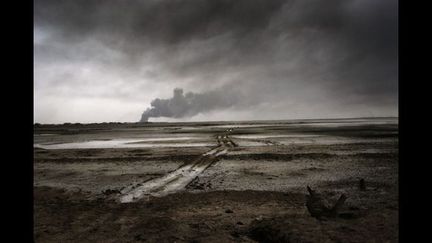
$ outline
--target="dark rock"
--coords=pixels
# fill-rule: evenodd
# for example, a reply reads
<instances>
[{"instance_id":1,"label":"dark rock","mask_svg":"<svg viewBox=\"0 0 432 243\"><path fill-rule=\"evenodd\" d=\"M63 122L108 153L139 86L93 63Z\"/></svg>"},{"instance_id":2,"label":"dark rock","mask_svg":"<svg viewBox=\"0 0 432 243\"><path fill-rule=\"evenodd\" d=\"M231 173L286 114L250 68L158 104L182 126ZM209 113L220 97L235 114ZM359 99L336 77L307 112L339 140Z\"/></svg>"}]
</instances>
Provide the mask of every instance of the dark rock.
<instances>
[{"instance_id":1,"label":"dark rock","mask_svg":"<svg viewBox=\"0 0 432 243\"><path fill-rule=\"evenodd\" d=\"M120 194L120 192L121 191L117 190L108 189L102 192L104 195Z\"/></svg>"},{"instance_id":2,"label":"dark rock","mask_svg":"<svg viewBox=\"0 0 432 243\"><path fill-rule=\"evenodd\" d=\"M362 177L362 179L360 179L359 184L359 188L361 191L365 191L366 189L365 181Z\"/></svg>"},{"instance_id":3,"label":"dark rock","mask_svg":"<svg viewBox=\"0 0 432 243\"><path fill-rule=\"evenodd\" d=\"M226 213L232 213L234 212L230 209L226 209L225 212Z\"/></svg>"},{"instance_id":4,"label":"dark rock","mask_svg":"<svg viewBox=\"0 0 432 243\"><path fill-rule=\"evenodd\" d=\"M339 213L338 216L339 217L345 219L354 219L359 217L359 214L358 213L350 212L341 212L343 213Z\"/></svg>"}]
</instances>

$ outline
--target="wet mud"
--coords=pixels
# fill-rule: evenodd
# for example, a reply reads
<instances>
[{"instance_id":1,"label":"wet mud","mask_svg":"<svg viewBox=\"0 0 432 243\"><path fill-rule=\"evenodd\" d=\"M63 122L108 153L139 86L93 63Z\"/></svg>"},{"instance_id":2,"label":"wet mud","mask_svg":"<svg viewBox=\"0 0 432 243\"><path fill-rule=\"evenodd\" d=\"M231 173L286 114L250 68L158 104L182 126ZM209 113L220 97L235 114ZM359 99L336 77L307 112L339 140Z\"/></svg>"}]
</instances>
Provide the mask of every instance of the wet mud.
<instances>
[{"instance_id":1,"label":"wet mud","mask_svg":"<svg viewBox=\"0 0 432 243\"><path fill-rule=\"evenodd\" d=\"M363 119L359 120L330 120L218 123L81 124L57 125L42 125L35 128L35 145L60 144L64 147L48 149L34 146L34 232L35 242L398 242L398 128L396 119ZM337 217L319 219L312 217L306 206L306 186L310 186L332 204L343 194L347 197ZM159 143L153 147L101 147L85 148L67 147L67 143L79 143L87 141L116 141L125 139L142 141L135 144ZM187 146L197 141L206 146ZM182 145L169 146L173 143Z\"/></svg>"}]
</instances>

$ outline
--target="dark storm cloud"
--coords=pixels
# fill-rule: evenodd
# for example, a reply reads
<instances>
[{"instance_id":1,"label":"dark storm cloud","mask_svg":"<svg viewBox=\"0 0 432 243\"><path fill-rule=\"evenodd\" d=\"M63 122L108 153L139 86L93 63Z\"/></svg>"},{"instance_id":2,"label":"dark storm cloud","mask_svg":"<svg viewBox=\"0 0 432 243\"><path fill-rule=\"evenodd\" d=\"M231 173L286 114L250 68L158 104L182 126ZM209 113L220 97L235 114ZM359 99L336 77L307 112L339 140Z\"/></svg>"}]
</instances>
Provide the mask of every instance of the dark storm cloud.
<instances>
[{"instance_id":1,"label":"dark storm cloud","mask_svg":"<svg viewBox=\"0 0 432 243\"><path fill-rule=\"evenodd\" d=\"M92 62L102 65L111 73L132 74L155 83L164 83L164 87L184 87L188 90L193 89L195 97L203 97L211 92L215 106L203 106L212 110L228 108L226 104L217 102L216 95L223 97L221 90L229 90L230 97L239 94L242 98L230 100L229 107L248 108L252 110L259 104L297 104L302 107L312 106L317 103L328 104L328 109L343 104L349 109L381 107L380 111L385 110L393 114L397 109L397 14L398 3L394 0L335 0L331 1L317 0L149 0L145 1L95 0L36 0L35 5L35 28L46 35L40 43L35 43L35 55L40 64L61 62L68 63ZM148 83L144 83L141 90L131 91L130 96L146 95ZM188 107L192 110L180 113L192 116L207 110ZM124 86L139 82L125 79ZM68 81L57 81L55 85L65 85ZM162 113L175 118L172 112ZM363 115L365 110L358 110L358 115Z\"/></svg>"},{"instance_id":2,"label":"dark storm cloud","mask_svg":"<svg viewBox=\"0 0 432 243\"><path fill-rule=\"evenodd\" d=\"M38 0L35 5L35 19L37 24L42 26L51 27L58 30L65 41L75 41L87 38L92 38L98 35L103 35L107 42L126 39L136 44L149 41L153 44L176 44L180 42L198 38L207 38L227 32L232 32L239 35L265 28L273 14L281 7L284 1L280 0L271 1L259 0L241 0L237 1L227 0L192 0L186 1L182 0L148 1L118 1L110 0L106 1L84 0L64 1ZM111 36L113 40L108 40Z\"/></svg>"}]
</instances>

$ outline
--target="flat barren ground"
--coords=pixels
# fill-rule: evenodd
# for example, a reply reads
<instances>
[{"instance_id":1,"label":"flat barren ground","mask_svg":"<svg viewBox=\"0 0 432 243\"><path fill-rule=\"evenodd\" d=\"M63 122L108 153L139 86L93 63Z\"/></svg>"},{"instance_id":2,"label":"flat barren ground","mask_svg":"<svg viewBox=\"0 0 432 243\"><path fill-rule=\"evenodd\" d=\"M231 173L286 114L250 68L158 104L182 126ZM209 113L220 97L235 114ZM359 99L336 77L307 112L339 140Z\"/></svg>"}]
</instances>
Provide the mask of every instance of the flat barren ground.
<instances>
[{"instance_id":1,"label":"flat barren ground","mask_svg":"<svg viewBox=\"0 0 432 243\"><path fill-rule=\"evenodd\" d=\"M96 124L36 125L34 137L34 235L36 242L398 242L398 124L396 118L376 118L372 119L347 119L246 122L161 123L123 124L112 123ZM313 218L306 205L307 185L333 205L343 193L347 198L335 217Z\"/></svg>"}]
</instances>

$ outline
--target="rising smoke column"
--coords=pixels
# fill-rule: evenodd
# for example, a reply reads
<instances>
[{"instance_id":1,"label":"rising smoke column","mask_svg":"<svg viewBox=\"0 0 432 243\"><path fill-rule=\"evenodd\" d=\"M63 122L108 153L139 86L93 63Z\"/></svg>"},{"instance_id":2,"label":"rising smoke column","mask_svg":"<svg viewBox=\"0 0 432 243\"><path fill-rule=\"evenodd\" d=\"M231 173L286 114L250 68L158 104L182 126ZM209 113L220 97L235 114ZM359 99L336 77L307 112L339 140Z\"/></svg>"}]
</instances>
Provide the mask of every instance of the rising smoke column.
<instances>
[{"instance_id":1,"label":"rising smoke column","mask_svg":"<svg viewBox=\"0 0 432 243\"><path fill-rule=\"evenodd\" d=\"M228 108L239 102L239 95L233 95L232 92L223 90L217 90L201 93L188 92L183 95L183 89L177 87L173 92L173 97L169 99L164 99L156 98L151 103L151 108L146 109L142 114L140 122L147 122L150 117L167 117L174 118L191 117L200 113L223 108Z\"/></svg>"}]
</instances>

